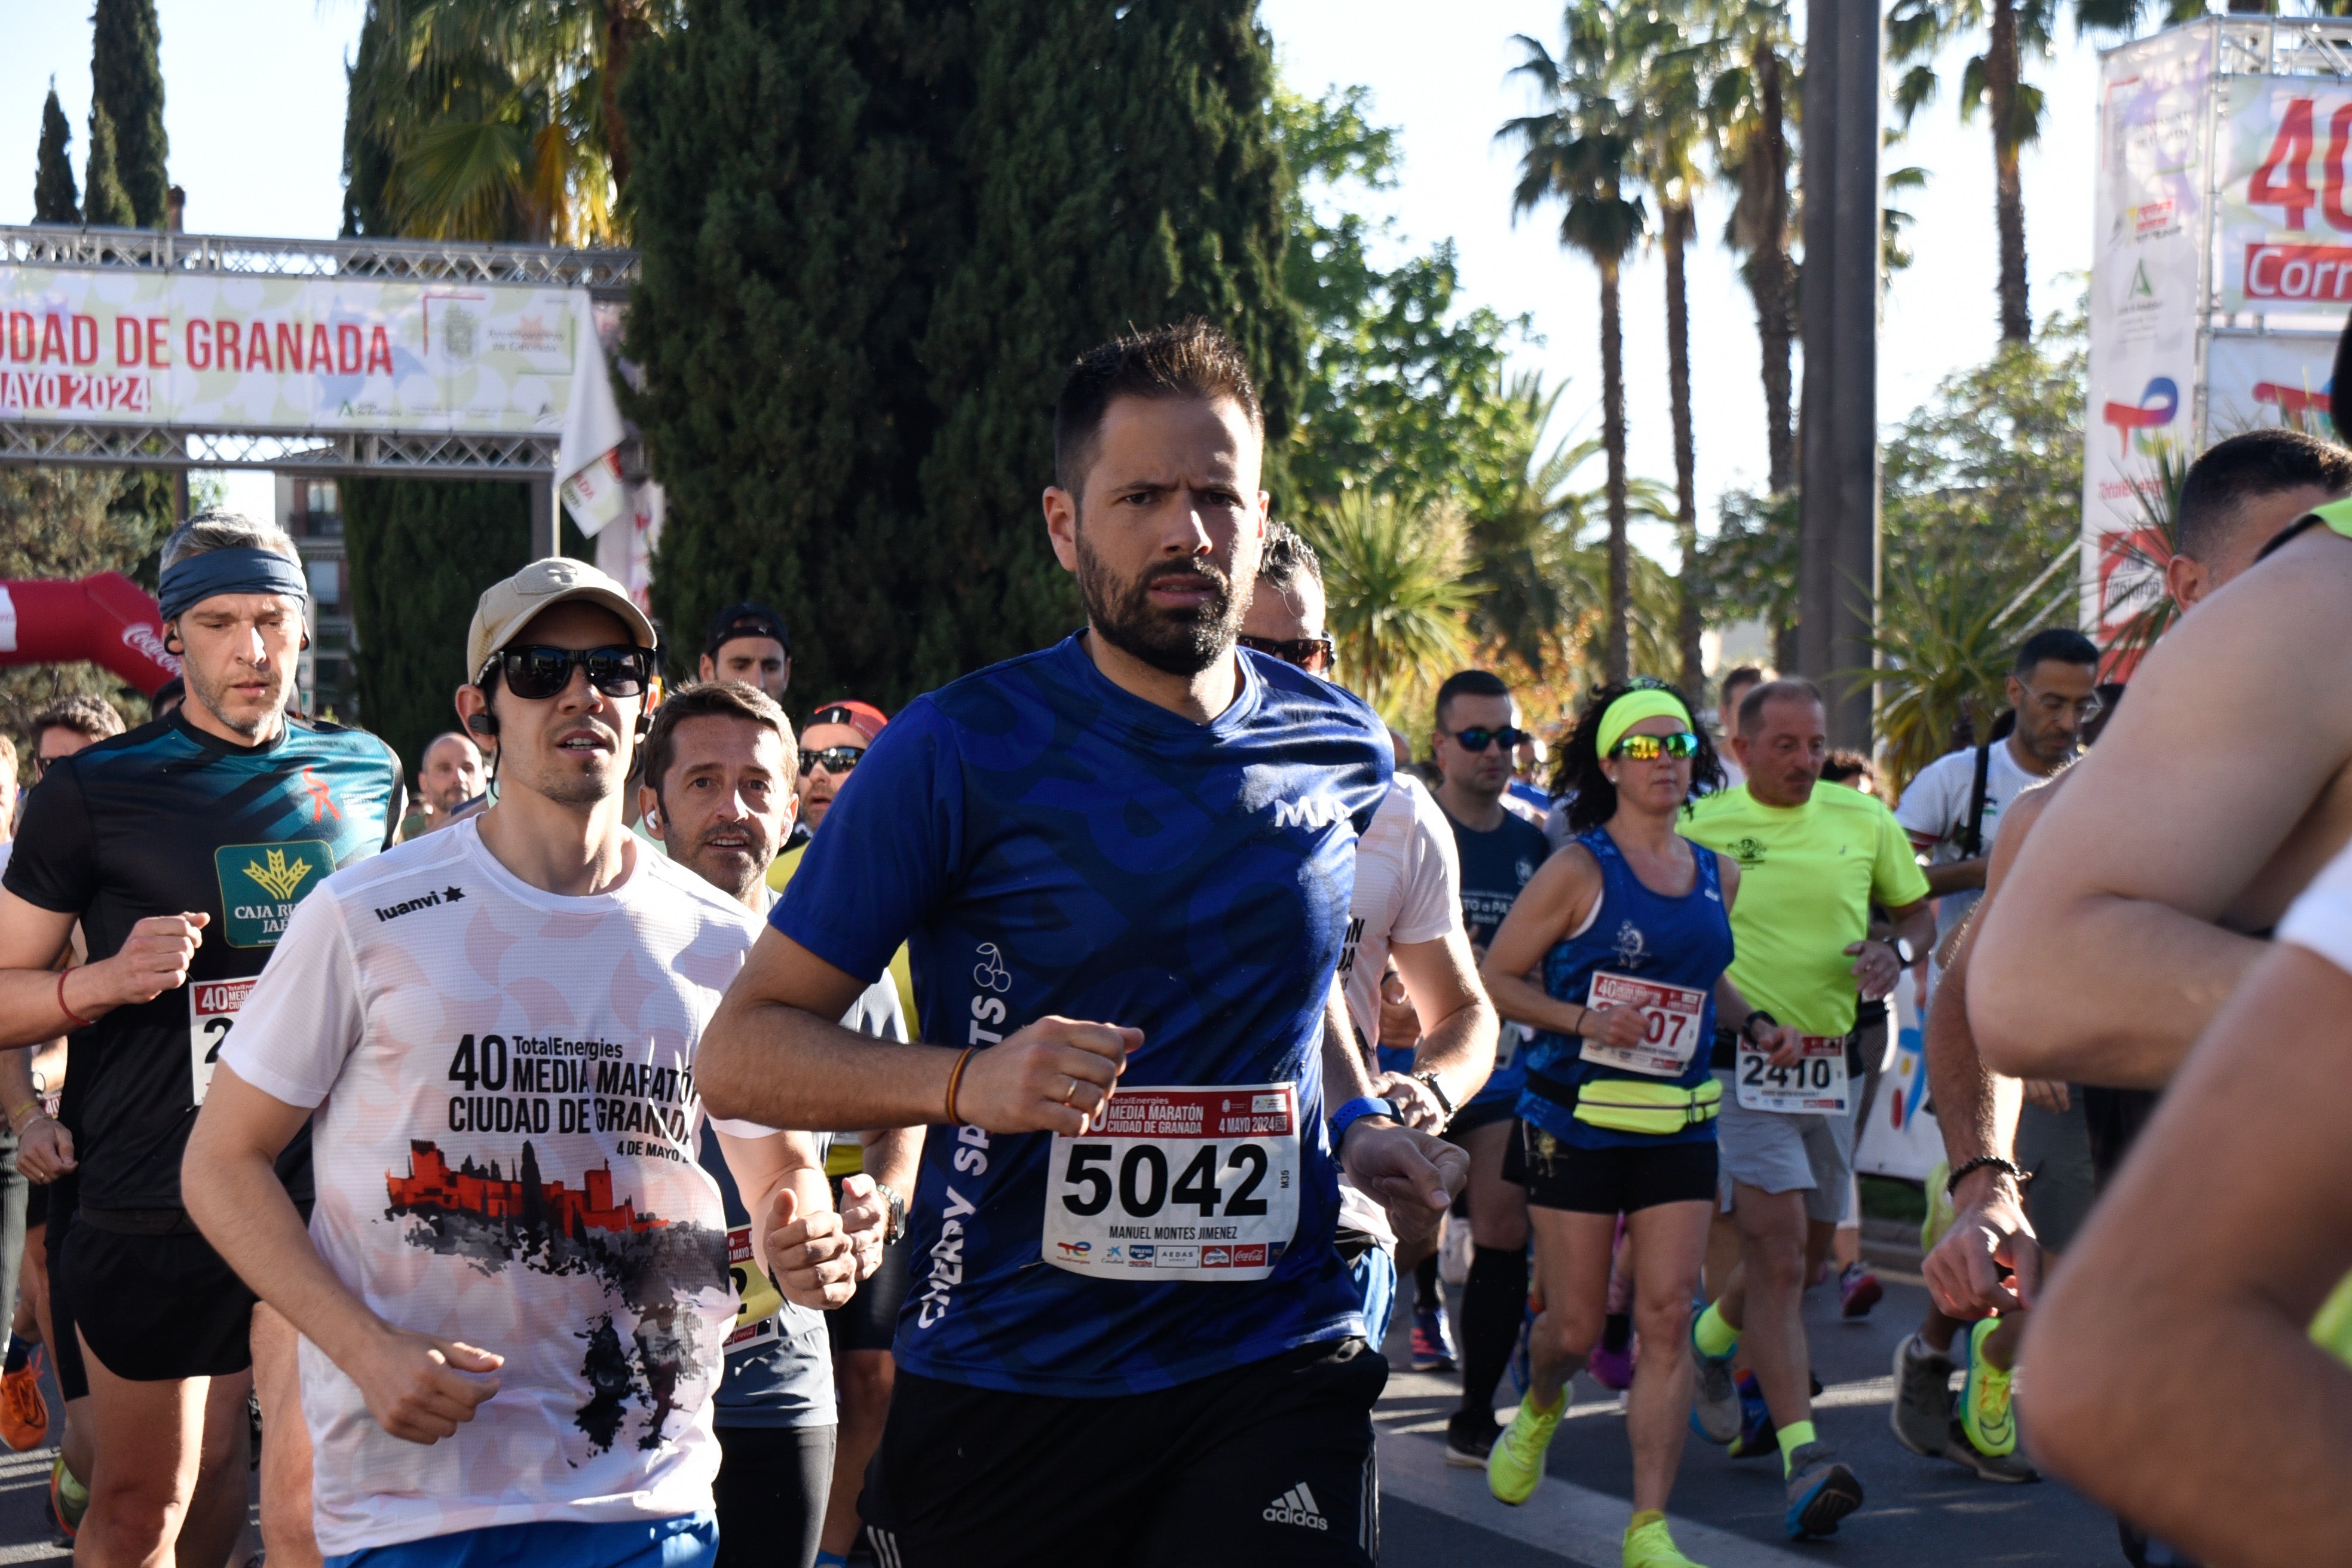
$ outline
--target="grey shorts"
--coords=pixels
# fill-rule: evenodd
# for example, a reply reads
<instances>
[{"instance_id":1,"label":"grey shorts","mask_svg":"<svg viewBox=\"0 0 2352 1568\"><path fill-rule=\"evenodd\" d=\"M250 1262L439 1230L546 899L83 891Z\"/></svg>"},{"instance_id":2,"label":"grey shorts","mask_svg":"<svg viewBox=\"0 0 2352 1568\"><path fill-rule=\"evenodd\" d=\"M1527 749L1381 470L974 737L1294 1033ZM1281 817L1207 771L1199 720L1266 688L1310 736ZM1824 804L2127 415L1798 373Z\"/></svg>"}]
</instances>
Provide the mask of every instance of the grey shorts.
<instances>
[{"instance_id":1,"label":"grey shorts","mask_svg":"<svg viewBox=\"0 0 2352 1568\"><path fill-rule=\"evenodd\" d=\"M2082 1086L2070 1086L2071 1106L2066 1112L2051 1112L2028 1102L2021 1108L2015 1141L2018 1163L2033 1174L2024 1192L2027 1214L2043 1247L2061 1254L2069 1249L2089 1212L2095 1197L2094 1170Z\"/></svg>"},{"instance_id":2,"label":"grey shorts","mask_svg":"<svg viewBox=\"0 0 2352 1568\"><path fill-rule=\"evenodd\" d=\"M1832 1225L1844 1220L1850 1196L1854 1115L1787 1114L1748 1110L1738 1103L1731 1073L1717 1071L1724 1090L1718 1120L1719 1191L1724 1209L1728 1213L1735 1183L1774 1194L1802 1190L1809 1219Z\"/></svg>"}]
</instances>

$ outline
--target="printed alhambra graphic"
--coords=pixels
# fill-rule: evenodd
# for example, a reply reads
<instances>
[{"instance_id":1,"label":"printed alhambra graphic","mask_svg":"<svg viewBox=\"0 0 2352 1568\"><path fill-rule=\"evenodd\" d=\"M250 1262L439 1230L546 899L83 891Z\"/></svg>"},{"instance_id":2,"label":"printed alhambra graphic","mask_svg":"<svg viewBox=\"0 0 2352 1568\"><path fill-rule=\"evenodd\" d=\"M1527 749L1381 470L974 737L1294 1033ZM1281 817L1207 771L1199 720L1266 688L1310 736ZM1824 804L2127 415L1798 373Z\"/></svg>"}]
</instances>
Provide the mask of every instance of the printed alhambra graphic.
<instances>
[{"instance_id":1,"label":"printed alhambra graphic","mask_svg":"<svg viewBox=\"0 0 2352 1568\"><path fill-rule=\"evenodd\" d=\"M634 1194L614 1196L610 1164L585 1173L579 1186L542 1180L533 1144L526 1141L513 1173L504 1173L495 1160L481 1167L468 1155L453 1170L435 1142L412 1140L409 1174L387 1173L388 1220L407 1223L404 1237L410 1245L457 1258L492 1275L513 1264L550 1276L593 1275L629 1310L597 1313L574 1333L587 1347L581 1371L592 1395L577 1411L576 1424L598 1453L610 1450L633 1404L650 1413L638 1447L650 1451L660 1445L680 1381L698 1361L699 1313L689 1298L704 1290L730 1289L724 1230L672 1222L635 1210Z\"/></svg>"}]
</instances>

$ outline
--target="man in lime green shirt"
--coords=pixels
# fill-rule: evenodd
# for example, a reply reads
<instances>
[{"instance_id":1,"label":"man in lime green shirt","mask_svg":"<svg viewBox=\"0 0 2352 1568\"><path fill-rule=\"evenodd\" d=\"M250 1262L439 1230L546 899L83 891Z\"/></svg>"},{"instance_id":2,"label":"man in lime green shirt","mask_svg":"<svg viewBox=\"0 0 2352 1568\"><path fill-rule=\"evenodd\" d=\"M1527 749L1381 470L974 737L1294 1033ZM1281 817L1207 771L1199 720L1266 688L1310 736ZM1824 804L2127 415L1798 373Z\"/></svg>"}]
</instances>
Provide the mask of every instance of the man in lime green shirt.
<instances>
[{"instance_id":1,"label":"man in lime green shirt","mask_svg":"<svg viewBox=\"0 0 2352 1568\"><path fill-rule=\"evenodd\" d=\"M1792 1538L1826 1534L1863 1500L1860 1481L1814 1435L1809 1395L1809 1357L1801 1315L1808 1221L1834 1225L1843 1217L1850 1182L1856 1082L1847 1061L1858 996L1883 997L1932 943L1935 925L1927 884L1904 830L1880 801L1851 790L1816 788L1828 751L1822 694L1808 681L1782 679L1758 687L1741 700L1733 748L1747 782L1696 804L1684 834L1739 861L1741 894L1731 918L1737 952L1728 974L1759 1012L1805 1035L1803 1049L1768 1054L1749 1044L1744 1022L1736 1047L1718 1047L1717 1068L1724 1079L1718 1163L1740 1242L1741 1264L1693 1328L1702 1426L1718 1440L1739 1426L1728 1363L1743 1334L1789 1477L1785 1527ZM1868 936L1872 903L1889 910L1896 935L1884 942ZM1737 1441L1759 1444L1762 1434L1749 1430Z\"/></svg>"}]
</instances>

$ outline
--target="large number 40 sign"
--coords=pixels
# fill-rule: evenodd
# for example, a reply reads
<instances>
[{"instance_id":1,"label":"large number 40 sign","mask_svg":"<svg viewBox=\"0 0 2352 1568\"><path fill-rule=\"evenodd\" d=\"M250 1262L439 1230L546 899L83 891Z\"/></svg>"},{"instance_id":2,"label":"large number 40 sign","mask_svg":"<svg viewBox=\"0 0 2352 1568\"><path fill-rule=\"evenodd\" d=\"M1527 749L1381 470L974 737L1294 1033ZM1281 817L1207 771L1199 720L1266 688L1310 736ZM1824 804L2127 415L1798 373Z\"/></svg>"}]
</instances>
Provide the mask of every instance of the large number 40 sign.
<instances>
[{"instance_id":1,"label":"large number 40 sign","mask_svg":"<svg viewBox=\"0 0 2352 1568\"><path fill-rule=\"evenodd\" d=\"M2352 232L2352 210L2346 209L2345 175L2347 144L2352 144L2352 101L2335 109L2329 119L2321 186L2315 195L2310 168L2315 144L2315 100L2308 98L2291 99L2268 151L2249 181L2245 199L2248 207L2275 206L2283 211L2283 227L2298 232L2306 229L2308 210L2317 205L2328 226L2339 231Z\"/></svg>"}]
</instances>

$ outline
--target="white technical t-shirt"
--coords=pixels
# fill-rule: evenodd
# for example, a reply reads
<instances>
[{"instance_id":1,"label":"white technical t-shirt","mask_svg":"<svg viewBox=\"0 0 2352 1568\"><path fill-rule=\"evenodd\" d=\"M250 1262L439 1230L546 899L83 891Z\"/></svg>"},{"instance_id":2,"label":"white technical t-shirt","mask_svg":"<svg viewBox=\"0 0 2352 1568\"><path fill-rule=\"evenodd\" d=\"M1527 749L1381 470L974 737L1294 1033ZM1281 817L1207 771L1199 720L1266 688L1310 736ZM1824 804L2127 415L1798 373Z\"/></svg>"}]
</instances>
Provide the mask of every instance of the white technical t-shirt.
<instances>
[{"instance_id":1,"label":"white technical t-shirt","mask_svg":"<svg viewBox=\"0 0 2352 1568\"><path fill-rule=\"evenodd\" d=\"M314 1447L316 1534L326 1555L521 1521L645 1521L709 1510L719 1458L710 1408L735 1311L720 1194L694 1157L702 1112L691 1073L700 1033L761 930L759 918L667 858L635 847L630 874L603 894L563 898L528 886L496 862L470 818L334 874L301 904L242 1010L221 1059L247 1082L291 1105L315 1107L313 1243L341 1281L388 1322L502 1354L499 1390L454 1436L425 1447L388 1436L369 1414L356 1385L307 1339L300 1344L301 1404Z\"/></svg>"},{"instance_id":2,"label":"white technical t-shirt","mask_svg":"<svg viewBox=\"0 0 2352 1568\"><path fill-rule=\"evenodd\" d=\"M1895 815L1906 832L1915 851L1929 854L1931 866L1948 864L1968 858L1964 851L1975 773L1976 748L1969 747L1946 754L1925 768L1906 789ZM1978 854L1990 856L2001 812L2021 792L2048 781L2043 775L2029 773L2016 763L2006 738L1989 747L1986 795ZM1959 922L1981 896L1980 889L1941 895L1938 906L1938 939Z\"/></svg>"},{"instance_id":3,"label":"white technical t-shirt","mask_svg":"<svg viewBox=\"0 0 2352 1568\"><path fill-rule=\"evenodd\" d=\"M1380 984L1393 943L1427 942L1462 929L1458 857L1452 827L1428 791L1413 779L1399 773L1358 842L1355 880L1349 926L1338 970L1351 1019L1366 1042L1378 1046L1380 1017Z\"/></svg>"}]
</instances>

